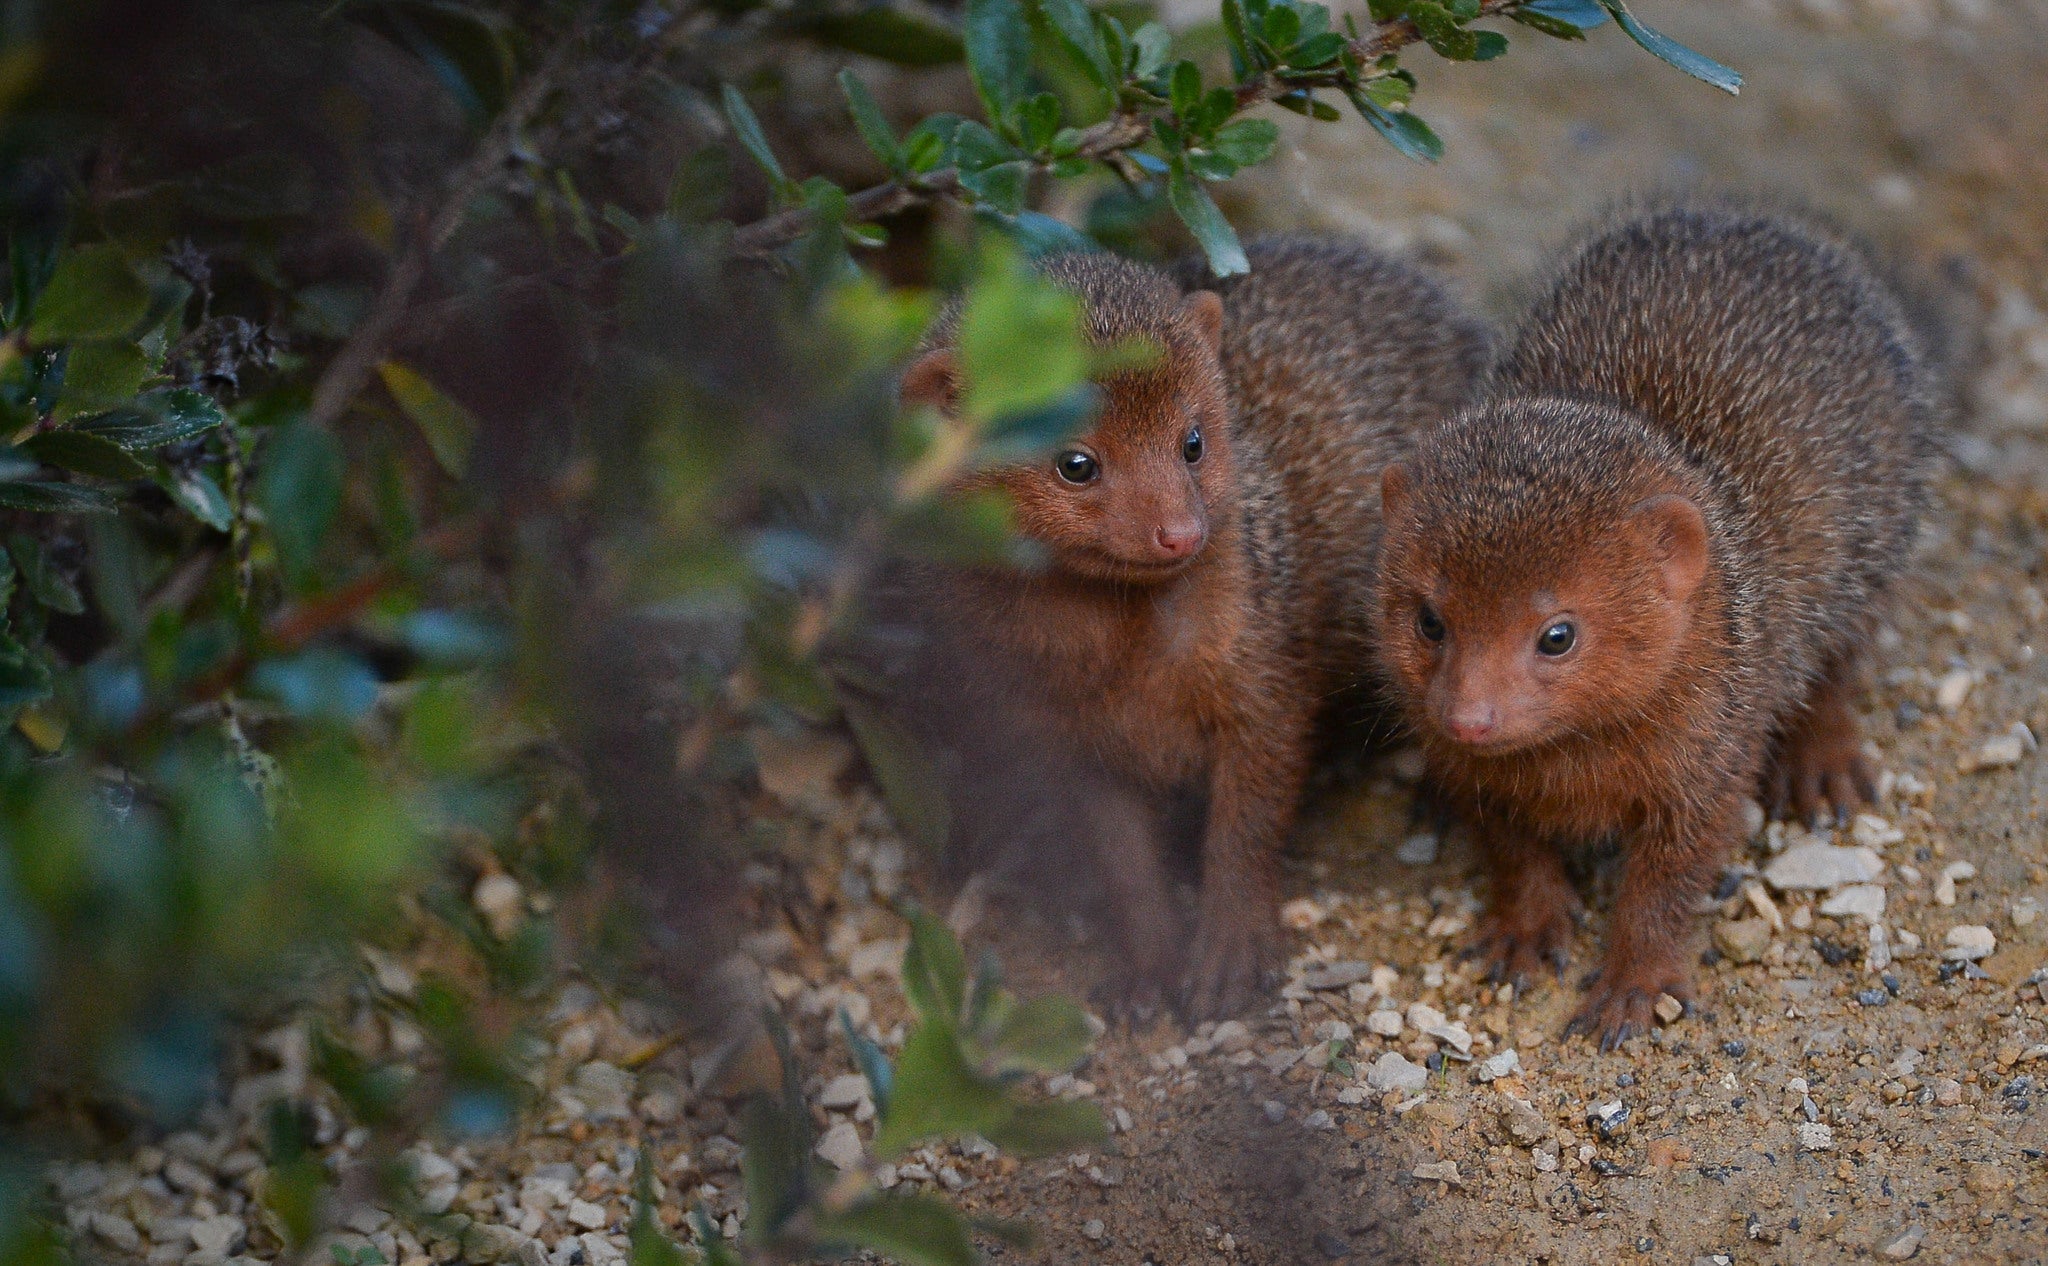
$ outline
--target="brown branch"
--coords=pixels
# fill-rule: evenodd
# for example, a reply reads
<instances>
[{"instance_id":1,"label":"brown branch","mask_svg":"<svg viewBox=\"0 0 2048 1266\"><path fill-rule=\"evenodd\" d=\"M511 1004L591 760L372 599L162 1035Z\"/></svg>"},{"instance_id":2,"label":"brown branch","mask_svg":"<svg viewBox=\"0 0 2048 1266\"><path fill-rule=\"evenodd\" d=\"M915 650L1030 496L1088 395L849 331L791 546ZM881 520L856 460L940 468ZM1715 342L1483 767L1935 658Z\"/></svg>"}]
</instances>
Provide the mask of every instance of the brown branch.
<instances>
[{"instance_id":1,"label":"brown branch","mask_svg":"<svg viewBox=\"0 0 2048 1266\"><path fill-rule=\"evenodd\" d=\"M848 196L848 218L859 221L879 218L956 193L960 187L958 170L947 166L907 183L895 178ZM1101 161L1138 146L1151 136L1152 114L1121 110L1084 131L1074 156ZM739 256L763 256L797 239L808 229L813 215L809 208L792 206L736 229L729 247ZM1235 87L1240 110L1299 91L1340 86L1342 74L1335 70L1282 77L1264 71ZM1404 17L1377 24L1367 36L1349 43L1348 51L1361 65L1369 65L1388 54L1423 38L1413 19ZM1482 0L1479 18L1495 16L1524 2L1520 0Z\"/></svg>"},{"instance_id":2,"label":"brown branch","mask_svg":"<svg viewBox=\"0 0 2048 1266\"><path fill-rule=\"evenodd\" d=\"M502 172L517 142L553 91L572 50L583 41L587 26L580 20L518 89L466 164L458 170L443 201L405 246L390 271L369 313L325 368L315 386L308 418L316 425L328 426L339 420L385 354L389 342L403 322L413 296L425 278L431 258L457 230L475 197Z\"/></svg>"}]
</instances>

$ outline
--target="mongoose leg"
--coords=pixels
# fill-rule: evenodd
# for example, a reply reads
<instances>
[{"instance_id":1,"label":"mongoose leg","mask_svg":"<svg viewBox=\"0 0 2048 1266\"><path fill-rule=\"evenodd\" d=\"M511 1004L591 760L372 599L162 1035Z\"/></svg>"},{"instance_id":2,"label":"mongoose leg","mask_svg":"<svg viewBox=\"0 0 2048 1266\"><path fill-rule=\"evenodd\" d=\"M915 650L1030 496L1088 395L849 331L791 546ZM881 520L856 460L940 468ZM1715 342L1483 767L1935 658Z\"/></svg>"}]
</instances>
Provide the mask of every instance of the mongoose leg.
<instances>
[{"instance_id":1,"label":"mongoose leg","mask_svg":"<svg viewBox=\"0 0 2048 1266\"><path fill-rule=\"evenodd\" d=\"M1489 907L1469 952L1486 963L1489 981L1511 981L1519 994L1548 966L1561 976L1582 904L1565 871L1561 852L1552 843L1534 838L1489 814L1477 831L1491 880Z\"/></svg>"},{"instance_id":2,"label":"mongoose leg","mask_svg":"<svg viewBox=\"0 0 2048 1266\"><path fill-rule=\"evenodd\" d=\"M1094 849L1123 957L1106 983L1110 1010L1121 1019L1148 1013L1162 1002L1172 977L1177 936L1161 859L1164 847L1156 809L1135 793L1120 790L1103 790L1090 808Z\"/></svg>"},{"instance_id":3,"label":"mongoose leg","mask_svg":"<svg viewBox=\"0 0 2048 1266\"><path fill-rule=\"evenodd\" d=\"M1218 736L1202 852L1203 872L1195 940L1181 982L1180 999L1183 1012L1190 1018L1211 1018L1241 1011L1252 1002L1275 948L1278 887L1275 859L1292 819L1305 780L1308 742L1305 708L1292 725L1279 721L1235 727Z\"/></svg>"},{"instance_id":4,"label":"mongoose leg","mask_svg":"<svg viewBox=\"0 0 2048 1266\"><path fill-rule=\"evenodd\" d=\"M1839 657L1809 694L1804 711L1790 721L1777 740L1765 789L1767 802L1778 817L1796 815L1800 821L1844 823L1859 805L1876 800L1875 776L1861 749L1860 722L1850 703L1854 693L1853 663Z\"/></svg>"},{"instance_id":5,"label":"mongoose leg","mask_svg":"<svg viewBox=\"0 0 2048 1266\"><path fill-rule=\"evenodd\" d=\"M1648 1032L1654 1023L1654 1003L1661 992L1690 1007L1694 993L1688 952L1697 900L1710 889L1727 856L1741 837L1743 796L1724 793L1702 813L1666 812L1647 822L1627 847L1622 882L1608 930L1604 960L1568 1030L1597 1037L1602 1050L1613 1050L1630 1037Z\"/></svg>"}]
</instances>

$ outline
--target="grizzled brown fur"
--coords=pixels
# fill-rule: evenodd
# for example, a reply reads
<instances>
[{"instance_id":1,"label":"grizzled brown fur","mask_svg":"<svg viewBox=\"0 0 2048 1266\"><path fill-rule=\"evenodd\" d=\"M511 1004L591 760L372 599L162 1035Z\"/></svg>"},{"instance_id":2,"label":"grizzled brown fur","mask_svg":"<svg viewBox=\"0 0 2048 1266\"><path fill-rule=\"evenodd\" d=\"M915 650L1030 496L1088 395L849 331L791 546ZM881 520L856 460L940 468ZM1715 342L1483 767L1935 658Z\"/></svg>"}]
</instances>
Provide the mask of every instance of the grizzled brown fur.
<instances>
[{"instance_id":1,"label":"grizzled brown fur","mask_svg":"<svg viewBox=\"0 0 2048 1266\"><path fill-rule=\"evenodd\" d=\"M1093 429L1060 449L1088 453L1099 470L1085 487L1062 481L1052 455L976 477L1009 493L1020 534L1046 548L1043 569L931 567L907 579L923 642L912 691L917 728L943 749L957 846L1011 856L1011 871L1058 870L1053 845L1081 842L1123 932L1133 982L1177 982L1185 1009L1211 1015L1244 1005L1273 947L1277 885L1274 863L1302 789L1319 702L1360 676L1371 541L1378 536L1378 473L1423 428L1463 401L1483 367L1487 338L1429 281L1354 244L1275 241L1252 247L1253 273L1214 292L1184 293L1167 275L1108 255L1073 255L1043 261L1044 274L1082 297L1098 344L1144 334L1165 347L1165 362L1109 378ZM1178 830L1199 831L1202 872L1197 924L1191 942L1174 931L1162 862ZM943 323L929 352L905 374L905 396L947 406L955 384ZM1201 431L1199 459L1188 461L1190 430Z\"/></svg>"},{"instance_id":2,"label":"grizzled brown fur","mask_svg":"<svg viewBox=\"0 0 2048 1266\"><path fill-rule=\"evenodd\" d=\"M1735 207L1680 205L1617 221L1579 245L1530 314L1485 403L1459 413L1384 479L1388 523L1378 607L1386 668L1426 747L1434 780L1469 808L1495 887L1480 946L1500 976L1522 977L1546 960L1560 963L1579 904L1562 868L1562 846L1619 835L1626 855L1603 966L1574 1023L1613 1043L1648 1027L1657 993L1691 998L1687 943L1693 909L1741 835L1745 801L1764 784L1800 811L1846 810L1870 792L1850 696L1865 644L1908 557L1925 501L1935 423L1931 377L1895 299L1853 251L1821 229Z\"/></svg>"}]
</instances>

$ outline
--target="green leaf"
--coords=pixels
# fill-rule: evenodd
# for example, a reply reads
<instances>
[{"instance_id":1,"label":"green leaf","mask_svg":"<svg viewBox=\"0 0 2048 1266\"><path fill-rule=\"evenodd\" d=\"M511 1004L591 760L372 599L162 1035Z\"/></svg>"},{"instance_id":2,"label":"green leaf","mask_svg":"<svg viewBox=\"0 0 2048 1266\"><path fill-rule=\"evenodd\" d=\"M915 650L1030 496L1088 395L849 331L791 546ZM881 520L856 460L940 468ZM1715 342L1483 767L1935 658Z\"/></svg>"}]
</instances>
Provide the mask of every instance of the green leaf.
<instances>
[{"instance_id":1,"label":"green leaf","mask_svg":"<svg viewBox=\"0 0 2048 1266\"><path fill-rule=\"evenodd\" d=\"M325 429L300 420L272 433L265 445L255 491L287 575L300 584L308 579L340 503L345 461L339 442Z\"/></svg>"},{"instance_id":2,"label":"green leaf","mask_svg":"<svg viewBox=\"0 0 2048 1266\"><path fill-rule=\"evenodd\" d=\"M866 761L900 830L930 856L937 857L943 850L950 833L951 821L945 788L911 732L886 711L844 684L834 692Z\"/></svg>"},{"instance_id":3,"label":"green leaf","mask_svg":"<svg viewBox=\"0 0 2048 1266\"><path fill-rule=\"evenodd\" d=\"M1198 182L1184 160L1172 163L1167 194L1171 205L1203 250L1212 273L1220 278L1249 272L1249 264L1236 233L1208 193Z\"/></svg>"},{"instance_id":4,"label":"green leaf","mask_svg":"<svg viewBox=\"0 0 2048 1266\"><path fill-rule=\"evenodd\" d=\"M1036 275L1010 248L995 252L992 245L985 273L968 290L960 325L958 351L964 384L962 413L986 426L1009 415L1050 405L1086 379L1089 359L1079 298Z\"/></svg>"},{"instance_id":5,"label":"green leaf","mask_svg":"<svg viewBox=\"0 0 2048 1266\"><path fill-rule=\"evenodd\" d=\"M216 481L204 471L194 468L177 468L159 475L157 482L180 507L217 531L229 531L234 523L232 506Z\"/></svg>"},{"instance_id":6,"label":"green leaf","mask_svg":"<svg viewBox=\"0 0 2048 1266\"><path fill-rule=\"evenodd\" d=\"M447 473L459 479L464 476L479 425L477 418L467 408L443 393L418 372L399 362L387 360L379 364L378 372L385 386L404 412L419 428L439 463Z\"/></svg>"},{"instance_id":7,"label":"green leaf","mask_svg":"<svg viewBox=\"0 0 2048 1266\"><path fill-rule=\"evenodd\" d=\"M125 402L138 393L152 370L151 357L135 344L123 342L87 342L68 348L62 398L53 415L60 419L89 410L103 410Z\"/></svg>"},{"instance_id":8,"label":"green leaf","mask_svg":"<svg viewBox=\"0 0 2048 1266\"><path fill-rule=\"evenodd\" d=\"M1226 181L1238 173L1239 165L1223 154L1207 152L1191 152L1185 156L1191 170L1202 179L1208 181Z\"/></svg>"},{"instance_id":9,"label":"green leaf","mask_svg":"<svg viewBox=\"0 0 2048 1266\"><path fill-rule=\"evenodd\" d=\"M1298 69L1311 69L1326 66L1336 61L1347 45L1346 37L1336 32L1324 32L1302 41L1287 53L1287 60L1289 65Z\"/></svg>"},{"instance_id":10,"label":"green leaf","mask_svg":"<svg viewBox=\"0 0 2048 1266\"><path fill-rule=\"evenodd\" d=\"M1277 50L1287 50L1299 41L1302 32L1301 13L1289 5L1276 5L1268 10L1261 24L1260 35L1266 44Z\"/></svg>"},{"instance_id":11,"label":"green leaf","mask_svg":"<svg viewBox=\"0 0 2048 1266\"><path fill-rule=\"evenodd\" d=\"M95 435L131 452L149 451L202 435L225 422L225 416L211 396L190 387L155 390L137 399L137 407L120 409L74 421L64 429Z\"/></svg>"},{"instance_id":12,"label":"green leaf","mask_svg":"<svg viewBox=\"0 0 2048 1266\"><path fill-rule=\"evenodd\" d=\"M1276 124L1266 119L1241 119L1228 124L1218 130L1208 145L1211 150L1241 167L1253 166L1269 158L1277 145L1279 130Z\"/></svg>"},{"instance_id":13,"label":"green leaf","mask_svg":"<svg viewBox=\"0 0 2048 1266\"><path fill-rule=\"evenodd\" d=\"M926 911L918 910L910 915L911 933L902 968L905 994L926 1028L946 1030L949 1034L960 1015L966 987L966 969L963 949L943 921ZM897 1079L900 1087L906 1074L900 1065Z\"/></svg>"},{"instance_id":14,"label":"green leaf","mask_svg":"<svg viewBox=\"0 0 2048 1266\"><path fill-rule=\"evenodd\" d=\"M1030 68L1030 32L1027 16L1021 0L967 0L962 26L970 77L992 122L1006 119L1027 90Z\"/></svg>"},{"instance_id":15,"label":"green leaf","mask_svg":"<svg viewBox=\"0 0 2048 1266\"><path fill-rule=\"evenodd\" d=\"M999 1070L1057 1073L1073 1068L1085 1053L1090 1034L1085 1015L1079 1006L1068 998L1049 995L1029 1000L1011 1008L985 1043Z\"/></svg>"},{"instance_id":16,"label":"green leaf","mask_svg":"<svg viewBox=\"0 0 2048 1266\"><path fill-rule=\"evenodd\" d=\"M151 294L119 249L109 242L75 248L60 257L55 271L37 299L29 329L29 341L40 344L115 337L128 331L146 315Z\"/></svg>"},{"instance_id":17,"label":"green leaf","mask_svg":"<svg viewBox=\"0 0 2048 1266\"><path fill-rule=\"evenodd\" d=\"M1295 113L1322 121L1337 121L1341 116L1340 111L1304 90L1288 93L1275 99L1275 104Z\"/></svg>"},{"instance_id":18,"label":"green leaf","mask_svg":"<svg viewBox=\"0 0 2048 1266\"><path fill-rule=\"evenodd\" d=\"M842 1213L818 1218L817 1238L828 1251L841 1246L866 1249L907 1266L974 1266L980 1259L965 1220L952 1207L938 1197L915 1194L879 1194Z\"/></svg>"},{"instance_id":19,"label":"green leaf","mask_svg":"<svg viewBox=\"0 0 2048 1266\"><path fill-rule=\"evenodd\" d=\"M902 165L902 154L893 132L872 95L863 82L849 67L840 71L838 81L848 102L851 115L860 134L870 150L893 171Z\"/></svg>"},{"instance_id":20,"label":"green leaf","mask_svg":"<svg viewBox=\"0 0 2048 1266\"><path fill-rule=\"evenodd\" d=\"M1608 15L1596 0L1528 0L1528 2L1508 11L1508 16L1514 20L1553 37L1563 39L1585 39L1585 31L1598 27L1608 20Z\"/></svg>"},{"instance_id":21,"label":"green leaf","mask_svg":"<svg viewBox=\"0 0 2048 1266\"><path fill-rule=\"evenodd\" d=\"M1036 94L1020 103L1016 110L1016 124L1022 146L1027 151L1035 153L1047 150L1060 130L1061 109L1058 98L1050 92Z\"/></svg>"},{"instance_id":22,"label":"green leaf","mask_svg":"<svg viewBox=\"0 0 2048 1266\"><path fill-rule=\"evenodd\" d=\"M886 1162L927 1139L975 1134L990 1138L1017 1110L1000 1084L975 1075L959 1049L957 1035L949 1024L926 1022L911 1031L898 1057L895 1086L889 1112L880 1117L874 1143L875 1155Z\"/></svg>"},{"instance_id":23,"label":"green leaf","mask_svg":"<svg viewBox=\"0 0 2048 1266\"><path fill-rule=\"evenodd\" d=\"M778 197L786 198L792 195L796 187L784 171L768 143L758 118L741 93L731 83L722 86L725 112L741 145L769 177Z\"/></svg>"},{"instance_id":24,"label":"green leaf","mask_svg":"<svg viewBox=\"0 0 2048 1266\"><path fill-rule=\"evenodd\" d=\"M0 482L0 508L42 512L66 512L112 514L118 509L115 499L103 490L79 485L57 482L26 481L22 482Z\"/></svg>"},{"instance_id":25,"label":"green leaf","mask_svg":"<svg viewBox=\"0 0 2048 1266\"><path fill-rule=\"evenodd\" d=\"M1644 24L1630 12L1623 0L1598 0L1601 5L1636 44L1668 64L1701 81L1733 95L1739 94L1743 79L1737 72L1697 52Z\"/></svg>"},{"instance_id":26,"label":"green leaf","mask_svg":"<svg viewBox=\"0 0 2048 1266\"><path fill-rule=\"evenodd\" d=\"M1476 34L1464 28L1454 14L1433 0L1411 0L1408 13L1426 43L1440 55L1450 60L1464 61L1475 60L1477 55Z\"/></svg>"},{"instance_id":27,"label":"green leaf","mask_svg":"<svg viewBox=\"0 0 2048 1266\"><path fill-rule=\"evenodd\" d=\"M1202 77L1199 69L1193 61L1184 60L1175 65L1170 80L1170 103L1175 114L1185 120L1192 119L1202 107Z\"/></svg>"},{"instance_id":28,"label":"green leaf","mask_svg":"<svg viewBox=\"0 0 2048 1266\"><path fill-rule=\"evenodd\" d=\"M752 1097L742 1114L744 1146L741 1163L742 1184L749 1206L746 1230L749 1242L764 1243L806 1204L814 1185L811 1173L811 1135L809 1117L763 1094Z\"/></svg>"},{"instance_id":29,"label":"green leaf","mask_svg":"<svg viewBox=\"0 0 2048 1266\"><path fill-rule=\"evenodd\" d=\"M1156 22L1146 22L1131 37L1133 57L1130 77L1141 80L1150 78L1164 66L1171 49L1171 36Z\"/></svg>"},{"instance_id":30,"label":"green leaf","mask_svg":"<svg viewBox=\"0 0 2048 1266\"><path fill-rule=\"evenodd\" d=\"M893 1070L887 1057L877 1044L867 1038L856 1029L848 1012L843 1007L838 1013L842 1029L859 1069L869 1084L871 1101L877 1113L886 1113L893 1093Z\"/></svg>"},{"instance_id":31,"label":"green leaf","mask_svg":"<svg viewBox=\"0 0 2048 1266\"><path fill-rule=\"evenodd\" d=\"M977 204L1013 216L1022 210L1028 186L1030 163L1020 160L997 164L974 172L961 172L960 185L975 197Z\"/></svg>"},{"instance_id":32,"label":"green leaf","mask_svg":"<svg viewBox=\"0 0 2048 1266\"><path fill-rule=\"evenodd\" d=\"M1497 32L1481 31L1473 33L1475 42L1474 60L1484 62L1505 55L1508 50L1508 40Z\"/></svg>"},{"instance_id":33,"label":"green leaf","mask_svg":"<svg viewBox=\"0 0 2048 1266\"><path fill-rule=\"evenodd\" d=\"M52 693L52 675L47 663L4 631L0 633L0 712L11 714L48 698Z\"/></svg>"},{"instance_id":34,"label":"green leaf","mask_svg":"<svg viewBox=\"0 0 2048 1266\"><path fill-rule=\"evenodd\" d=\"M1116 87L1120 68L1113 69L1103 35L1088 7L1080 0L1036 0L1038 10L1063 45L1073 54L1096 85L1110 91Z\"/></svg>"},{"instance_id":35,"label":"green leaf","mask_svg":"<svg viewBox=\"0 0 2048 1266\"><path fill-rule=\"evenodd\" d=\"M977 1132L1001 1149L1026 1157L1090 1148L1100 1144L1108 1135L1100 1109L1085 1100L1049 1101L1016 1105L1014 1111L1003 1120Z\"/></svg>"},{"instance_id":36,"label":"green leaf","mask_svg":"<svg viewBox=\"0 0 2048 1266\"><path fill-rule=\"evenodd\" d=\"M83 599L74 584L52 563L40 542L26 532L10 533L7 542L7 551L22 582L31 596L51 610L70 615L82 614L84 608ZM0 609L5 607L5 599L0 597Z\"/></svg>"},{"instance_id":37,"label":"green leaf","mask_svg":"<svg viewBox=\"0 0 2048 1266\"><path fill-rule=\"evenodd\" d=\"M113 480L134 480L148 477L149 469L122 448L104 437L86 432L71 430L50 430L33 435L16 447L42 462L67 470Z\"/></svg>"},{"instance_id":38,"label":"green leaf","mask_svg":"<svg viewBox=\"0 0 2048 1266\"><path fill-rule=\"evenodd\" d=\"M903 66L932 67L957 63L964 58L964 45L959 35L949 27L900 8L878 3L848 12L826 12L806 20L800 28L821 42Z\"/></svg>"},{"instance_id":39,"label":"green leaf","mask_svg":"<svg viewBox=\"0 0 2048 1266\"><path fill-rule=\"evenodd\" d=\"M1443 153L1443 143L1422 119L1408 111L1395 112L1380 108L1363 91L1353 91L1352 99L1360 114L1385 139L1403 154L1418 161L1435 162Z\"/></svg>"}]
</instances>

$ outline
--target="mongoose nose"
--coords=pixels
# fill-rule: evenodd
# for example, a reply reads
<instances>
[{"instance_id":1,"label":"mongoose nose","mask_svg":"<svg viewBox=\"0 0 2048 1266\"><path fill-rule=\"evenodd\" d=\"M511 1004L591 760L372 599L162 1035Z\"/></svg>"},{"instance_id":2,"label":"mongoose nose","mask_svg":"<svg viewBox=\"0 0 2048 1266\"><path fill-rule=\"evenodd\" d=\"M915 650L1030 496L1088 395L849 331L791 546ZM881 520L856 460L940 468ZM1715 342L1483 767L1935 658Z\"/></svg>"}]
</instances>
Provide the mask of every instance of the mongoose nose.
<instances>
[{"instance_id":1,"label":"mongoose nose","mask_svg":"<svg viewBox=\"0 0 2048 1266\"><path fill-rule=\"evenodd\" d=\"M1453 738L1462 743L1473 744L1484 742L1497 730L1499 723L1499 710L1490 702L1474 701L1457 703L1447 718L1446 725Z\"/></svg>"},{"instance_id":2,"label":"mongoose nose","mask_svg":"<svg viewBox=\"0 0 2048 1266\"><path fill-rule=\"evenodd\" d=\"M1199 550L1204 542L1206 533L1201 525L1193 523L1162 525L1156 529L1156 542L1162 554L1170 559L1179 559L1191 556Z\"/></svg>"}]
</instances>

